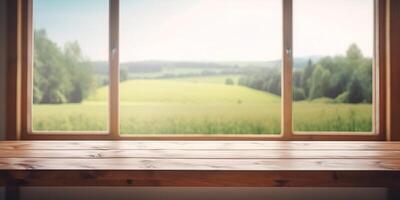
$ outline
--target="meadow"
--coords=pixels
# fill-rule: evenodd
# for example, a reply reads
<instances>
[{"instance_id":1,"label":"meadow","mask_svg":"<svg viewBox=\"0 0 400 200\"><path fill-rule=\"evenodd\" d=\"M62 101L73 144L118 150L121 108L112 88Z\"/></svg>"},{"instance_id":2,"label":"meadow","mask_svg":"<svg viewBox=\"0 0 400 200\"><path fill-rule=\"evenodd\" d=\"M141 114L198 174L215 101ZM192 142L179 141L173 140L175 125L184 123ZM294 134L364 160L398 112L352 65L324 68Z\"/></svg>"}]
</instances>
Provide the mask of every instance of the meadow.
<instances>
[{"instance_id":1,"label":"meadow","mask_svg":"<svg viewBox=\"0 0 400 200\"><path fill-rule=\"evenodd\" d=\"M265 92L237 85L238 75L225 76L192 77L168 79L143 79L124 81L120 86L120 114L121 134L279 134L281 130L281 100L279 96ZM33 128L37 131L107 131L108 113L107 99L108 95L108 87L100 88L81 104L33 105ZM331 100L319 100L310 101L306 100L295 102L293 107L294 129L300 131L372 131L372 104L353 104L335 103ZM224 84L228 77L236 83L233 85Z\"/></svg>"}]
</instances>

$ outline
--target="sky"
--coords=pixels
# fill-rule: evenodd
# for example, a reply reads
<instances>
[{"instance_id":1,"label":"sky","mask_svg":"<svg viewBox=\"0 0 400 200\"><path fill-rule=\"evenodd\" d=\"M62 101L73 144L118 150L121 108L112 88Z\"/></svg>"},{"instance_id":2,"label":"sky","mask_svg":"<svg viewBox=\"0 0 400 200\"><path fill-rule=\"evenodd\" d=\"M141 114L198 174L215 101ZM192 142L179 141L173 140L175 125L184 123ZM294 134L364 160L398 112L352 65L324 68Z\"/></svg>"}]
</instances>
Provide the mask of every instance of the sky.
<instances>
[{"instance_id":1,"label":"sky","mask_svg":"<svg viewBox=\"0 0 400 200\"><path fill-rule=\"evenodd\" d=\"M120 62L148 60L220 61L261 61L282 59L282 0L120 0ZM350 43L356 43L367 57L373 54L373 0L294 0L294 57L300 57L322 55L331 55L344 54ZM78 41L85 56L93 61L108 61L108 30L109 0L34 0L34 29L45 29L50 39L55 42L61 47L67 42Z\"/></svg>"}]
</instances>

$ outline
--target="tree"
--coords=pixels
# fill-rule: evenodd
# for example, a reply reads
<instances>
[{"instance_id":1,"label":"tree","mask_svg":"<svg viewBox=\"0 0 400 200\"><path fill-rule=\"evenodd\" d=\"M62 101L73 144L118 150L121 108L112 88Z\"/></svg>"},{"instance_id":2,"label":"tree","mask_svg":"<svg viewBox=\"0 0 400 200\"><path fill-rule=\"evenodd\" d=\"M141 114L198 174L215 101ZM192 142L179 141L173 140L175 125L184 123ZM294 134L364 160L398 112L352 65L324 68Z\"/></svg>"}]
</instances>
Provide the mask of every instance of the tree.
<instances>
[{"instance_id":1,"label":"tree","mask_svg":"<svg viewBox=\"0 0 400 200\"><path fill-rule=\"evenodd\" d=\"M66 94L70 92L71 88L71 83L69 80L69 75L67 72L67 68L63 65L62 58L63 57L62 52L57 46L57 45L48 39L45 30L41 30L39 31L35 31L34 46L35 47L34 62L33 78L34 86L33 93L34 99L34 103L64 103L67 101Z\"/></svg>"},{"instance_id":2,"label":"tree","mask_svg":"<svg viewBox=\"0 0 400 200\"><path fill-rule=\"evenodd\" d=\"M349 59L356 60L362 59L364 57L362 53L362 52L357 45L353 43L354 44L351 44L346 53L347 58Z\"/></svg>"},{"instance_id":3,"label":"tree","mask_svg":"<svg viewBox=\"0 0 400 200\"><path fill-rule=\"evenodd\" d=\"M88 96L94 87L94 79L91 65L88 60L83 57L82 52L77 42L67 43L63 49L59 48L55 43L50 40L44 30L35 31L34 46L34 52L33 89L33 103L38 104L41 104L80 103Z\"/></svg>"},{"instance_id":4,"label":"tree","mask_svg":"<svg viewBox=\"0 0 400 200\"><path fill-rule=\"evenodd\" d=\"M321 65L318 65L314 71L311 78L311 83L310 94L309 98L312 99L320 98L325 96L325 94L329 86L329 82L330 72L322 67Z\"/></svg>"},{"instance_id":5,"label":"tree","mask_svg":"<svg viewBox=\"0 0 400 200\"><path fill-rule=\"evenodd\" d=\"M302 85L303 71L301 70L294 70L293 73L292 78L294 87L302 87Z\"/></svg>"},{"instance_id":6,"label":"tree","mask_svg":"<svg viewBox=\"0 0 400 200\"><path fill-rule=\"evenodd\" d=\"M306 67L305 67L302 79L302 86L304 90L306 96L309 96L309 92L311 83L311 79L310 81L313 72L315 68L315 66L310 58Z\"/></svg>"},{"instance_id":7,"label":"tree","mask_svg":"<svg viewBox=\"0 0 400 200\"><path fill-rule=\"evenodd\" d=\"M280 72L276 71L272 73L271 76L269 83L268 91L279 96L281 96L282 89L281 88L281 77Z\"/></svg>"},{"instance_id":8,"label":"tree","mask_svg":"<svg viewBox=\"0 0 400 200\"><path fill-rule=\"evenodd\" d=\"M372 85L373 77L372 59L364 59L363 61L355 73L359 80L363 89L362 88L364 98L366 102L371 103L372 103L372 99L373 93Z\"/></svg>"},{"instance_id":9,"label":"tree","mask_svg":"<svg viewBox=\"0 0 400 200\"><path fill-rule=\"evenodd\" d=\"M327 92L326 90L326 96L330 98L335 98L347 90L348 80L348 74L344 73L344 70L341 70L340 68L333 72L331 72L331 76L329 79L329 87Z\"/></svg>"},{"instance_id":10,"label":"tree","mask_svg":"<svg viewBox=\"0 0 400 200\"><path fill-rule=\"evenodd\" d=\"M348 102L351 103L359 103L363 102L364 98L363 96L362 87L360 83L360 82L356 76L354 76L349 86Z\"/></svg>"},{"instance_id":11,"label":"tree","mask_svg":"<svg viewBox=\"0 0 400 200\"><path fill-rule=\"evenodd\" d=\"M73 42L71 43L67 43L64 48L64 55L63 57L65 65L69 72L70 76L70 80L72 84L72 90L67 94L68 102L73 103L78 103L82 102L84 98L88 97L94 86L95 81L92 75L92 67L90 63L83 57L81 49L77 42Z\"/></svg>"}]
</instances>

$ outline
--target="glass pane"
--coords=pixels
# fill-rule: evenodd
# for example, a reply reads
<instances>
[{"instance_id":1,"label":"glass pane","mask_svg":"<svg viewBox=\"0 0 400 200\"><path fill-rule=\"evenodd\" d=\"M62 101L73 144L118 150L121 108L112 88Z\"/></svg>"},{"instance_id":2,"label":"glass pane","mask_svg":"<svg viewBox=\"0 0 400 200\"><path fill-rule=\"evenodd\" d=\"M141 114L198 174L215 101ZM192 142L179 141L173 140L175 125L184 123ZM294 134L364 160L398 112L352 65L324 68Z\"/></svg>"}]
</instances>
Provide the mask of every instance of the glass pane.
<instances>
[{"instance_id":1,"label":"glass pane","mask_svg":"<svg viewBox=\"0 0 400 200\"><path fill-rule=\"evenodd\" d=\"M121 73L120 94L121 134L128 134L280 134L281 114L281 72L282 38L282 0L188 0L121 0L120 51Z\"/></svg>"},{"instance_id":2,"label":"glass pane","mask_svg":"<svg viewBox=\"0 0 400 200\"><path fill-rule=\"evenodd\" d=\"M108 90L101 89L107 86L109 81L108 74L108 28L109 0L104 0L33 0L33 27L34 31L33 72L33 100L32 119L34 131L106 131L108 122ZM106 98L97 98L103 96Z\"/></svg>"},{"instance_id":3,"label":"glass pane","mask_svg":"<svg viewBox=\"0 0 400 200\"><path fill-rule=\"evenodd\" d=\"M347 132L373 132L373 83L374 29L374 0L294 0L294 56L293 79L293 94L294 100L293 113L294 131L324 131Z\"/></svg>"}]
</instances>

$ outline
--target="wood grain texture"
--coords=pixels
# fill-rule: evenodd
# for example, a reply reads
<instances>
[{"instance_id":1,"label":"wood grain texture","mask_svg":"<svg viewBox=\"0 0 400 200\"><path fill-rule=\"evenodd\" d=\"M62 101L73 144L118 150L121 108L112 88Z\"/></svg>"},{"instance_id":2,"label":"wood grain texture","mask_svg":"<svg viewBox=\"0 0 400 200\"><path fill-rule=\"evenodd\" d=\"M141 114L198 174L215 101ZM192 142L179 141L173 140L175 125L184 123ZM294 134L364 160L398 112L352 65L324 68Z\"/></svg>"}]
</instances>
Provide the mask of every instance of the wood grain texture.
<instances>
[{"instance_id":1,"label":"wood grain texture","mask_svg":"<svg viewBox=\"0 0 400 200\"><path fill-rule=\"evenodd\" d=\"M374 150L370 151L346 150L193 150L138 150L98 150L17 150L0 150L0 158L71 158L82 159L86 158L91 159L116 158L141 158L164 159L244 159L242 158L249 159L400 159L400 151L378 151Z\"/></svg>"},{"instance_id":2,"label":"wood grain texture","mask_svg":"<svg viewBox=\"0 0 400 200\"><path fill-rule=\"evenodd\" d=\"M18 185L31 186L69 186L78 185L99 186L103 185L124 186L247 186L291 187L336 187L400 187L400 142L296 142L250 141L244 142L225 141L219 142L183 141L79 141L10 141L0 143L0 182L4 184L10 181Z\"/></svg>"},{"instance_id":3,"label":"wood grain texture","mask_svg":"<svg viewBox=\"0 0 400 200\"><path fill-rule=\"evenodd\" d=\"M182 150L191 149L201 150L210 149L228 149L240 150L244 149L285 150L400 150L400 142L321 142L278 141L0 141L0 150L81 150L89 149L100 150L108 150L112 149L123 150L167 149L184 149Z\"/></svg>"},{"instance_id":4,"label":"wood grain texture","mask_svg":"<svg viewBox=\"0 0 400 200\"><path fill-rule=\"evenodd\" d=\"M97 159L55 158L2 158L0 164L0 170L93 170L176 170L191 171L206 170L229 171L277 171L281 170L286 171L307 171L311 170L326 171L400 171L400 159L203 159L164 159L142 158L109 158Z\"/></svg>"}]
</instances>

